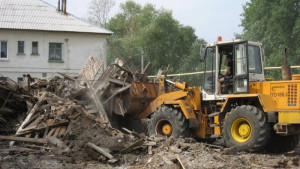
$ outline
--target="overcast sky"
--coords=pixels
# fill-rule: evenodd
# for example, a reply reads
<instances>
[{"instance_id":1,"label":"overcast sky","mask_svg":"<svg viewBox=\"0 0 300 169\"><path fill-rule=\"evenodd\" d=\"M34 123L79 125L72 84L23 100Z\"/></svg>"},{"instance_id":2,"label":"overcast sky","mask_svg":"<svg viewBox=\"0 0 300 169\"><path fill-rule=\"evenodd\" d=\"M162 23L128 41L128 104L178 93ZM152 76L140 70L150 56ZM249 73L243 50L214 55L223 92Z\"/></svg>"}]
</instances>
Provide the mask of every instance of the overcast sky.
<instances>
[{"instance_id":1,"label":"overcast sky","mask_svg":"<svg viewBox=\"0 0 300 169\"><path fill-rule=\"evenodd\" d=\"M241 13L243 12L242 7L248 0L182 0L133 0L136 2L143 5L147 3L153 4L158 8L162 7L169 10L172 10L174 18L178 20L181 24L186 25L192 26L196 31L196 35L200 38L204 38L208 42L215 42L218 36L222 36L224 40L229 40L234 38L234 33L239 33L243 30L239 25L241 24ZM68 12L78 17L86 17L88 13L88 8L90 0L67 0L67 8ZM110 15L112 16L118 12L120 3L126 2L126 0L116 0L116 5L112 10ZM57 0L43 0L55 6L57 5Z\"/></svg>"}]
</instances>

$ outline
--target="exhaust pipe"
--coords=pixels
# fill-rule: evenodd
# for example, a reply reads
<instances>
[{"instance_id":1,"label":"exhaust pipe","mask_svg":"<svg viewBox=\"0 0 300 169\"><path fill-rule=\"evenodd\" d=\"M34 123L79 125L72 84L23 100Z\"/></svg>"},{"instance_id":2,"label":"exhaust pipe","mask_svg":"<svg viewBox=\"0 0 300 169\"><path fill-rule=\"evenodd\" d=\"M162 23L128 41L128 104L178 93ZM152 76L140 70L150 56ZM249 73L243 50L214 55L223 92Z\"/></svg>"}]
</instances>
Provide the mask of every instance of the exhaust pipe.
<instances>
[{"instance_id":1,"label":"exhaust pipe","mask_svg":"<svg viewBox=\"0 0 300 169\"><path fill-rule=\"evenodd\" d=\"M287 58L286 53L287 55L287 50L285 47L284 51L283 60L284 64L281 66L282 72L282 80L291 80L291 73L290 66L291 65L287 64Z\"/></svg>"}]
</instances>

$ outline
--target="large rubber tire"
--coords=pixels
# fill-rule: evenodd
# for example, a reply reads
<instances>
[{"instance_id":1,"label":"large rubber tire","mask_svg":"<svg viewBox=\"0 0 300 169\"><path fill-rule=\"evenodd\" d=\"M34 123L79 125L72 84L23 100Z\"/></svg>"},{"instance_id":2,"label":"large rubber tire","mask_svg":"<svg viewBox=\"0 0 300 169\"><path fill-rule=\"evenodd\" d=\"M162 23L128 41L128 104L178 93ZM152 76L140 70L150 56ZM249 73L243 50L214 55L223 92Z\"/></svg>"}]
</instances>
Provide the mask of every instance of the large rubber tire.
<instances>
[{"instance_id":1,"label":"large rubber tire","mask_svg":"<svg viewBox=\"0 0 300 169\"><path fill-rule=\"evenodd\" d=\"M183 113L176 109L165 106L161 106L157 111L153 113L148 124L148 132L149 136L154 135L162 135L175 138L186 137L188 134L189 129L188 126L188 122L183 114ZM166 134L162 131L163 129L163 124L167 124L171 126L171 132L170 134Z\"/></svg>"},{"instance_id":2,"label":"large rubber tire","mask_svg":"<svg viewBox=\"0 0 300 169\"><path fill-rule=\"evenodd\" d=\"M283 153L291 151L295 149L299 143L299 135L281 136L277 134L275 132L271 134L271 138L270 138L268 143L266 147L266 150L271 153Z\"/></svg>"},{"instance_id":3,"label":"large rubber tire","mask_svg":"<svg viewBox=\"0 0 300 169\"><path fill-rule=\"evenodd\" d=\"M249 105L241 105L243 106L238 106L231 111L226 119L225 119L222 131L224 139L225 144L229 147L235 146L238 150L243 151L247 151L252 152L260 150L265 146L270 136L270 127L265 116L262 111L253 106ZM243 130L248 129L250 130Z\"/></svg>"}]
</instances>

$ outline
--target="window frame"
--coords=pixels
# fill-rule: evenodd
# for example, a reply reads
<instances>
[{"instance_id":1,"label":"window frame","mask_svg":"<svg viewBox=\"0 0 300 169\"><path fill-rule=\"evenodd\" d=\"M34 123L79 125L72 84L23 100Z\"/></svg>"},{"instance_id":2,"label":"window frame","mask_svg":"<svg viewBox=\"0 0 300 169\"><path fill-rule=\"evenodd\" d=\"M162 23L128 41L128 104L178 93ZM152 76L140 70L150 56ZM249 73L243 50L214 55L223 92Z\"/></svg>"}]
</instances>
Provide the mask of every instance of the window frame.
<instances>
[{"instance_id":1,"label":"window frame","mask_svg":"<svg viewBox=\"0 0 300 169\"><path fill-rule=\"evenodd\" d=\"M205 53L205 58L204 65L205 63L204 72L203 79L204 77L203 84L203 90L205 90L209 95L215 94L216 90L216 81L215 81L217 69L216 71L216 52L217 48L214 46L210 46L212 47L207 47ZM211 54L211 58L208 57L208 51L209 53L211 49L213 51L209 54ZM207 77L211 77L211 81L207 78ZM211 85L207 84L207 83L211 82ZM212 60L207 60L210 59ZM210 67L209 69L207 68ZM208 87L210 88L207 88Z\"/></svg>"},{"instance_id":2,"label":"window frame","mask_svg":"<svg viewBox=\"0 0 300 169\"><path fill-rule=\"evenodd\" d=\"M31 55L39 55L39 42L37 41L32 41L32 44ZM37 43L37 51L38 52L34 53L33 48L33 44L36 43Z\"/></svg>"},{"instance_id":3,"label":"window frame","mask_svg":"<svg viewBox=\"0 0 300 169\"><path fill-rule=\"evenodd\" d=\"M18 44L18 50L17 54L20 55L24 55L25 53L25 41L18 41L17 46ZM20 53L19 46L20 48L19 43L22 42L23 42L23 53Z\"/></svg>"},{"instance_id":4,"label":"window frame","mask_svg":"<svg viewBox=\"0 0 300 169\"><path fill-rule=\"evenodd\" d=\"M9 54L8 47L8 41L6 40L0 40L0 60L4 60L4 61L8 60L8 54L9 56L8 52ZM2 42L6 42L6 56L7 54L6 58L2 58L1 56L1 52L2 48L1 50Z\"/></svg>"},{"instance_id":5,"label":"window frame","mask_svg":"<svg viewBox=\"0 0 300 169\"><path fill-rule=\"evenodd\" d=\"M249 73L258 74L262 74L263 70L263 68L261 58L262 58L261 54L261 50L259 46L257 46L249 44L248 46L248 50L249 66ZM258 49L258 53L257 53L258 55L255 55L255 50L254 52L253 50L254 54L253 52L254 55L250 55L251 48L256 49ZM255 67L254 68L250 67L253 65L249 62L252 61L252 58L254 62L253 62ZM258 56L258 58L256 57ZM252 57L253 56L255 57Z\"/></svg>"},{"instance_id":6,"label":"window frame","mask_svg":"<svg viewBox=\"0 0 300 169\"><path fill-rule=\"evenodd\" d=\"M48 61L51 62L63 62L63 43L57 42L49 42L49 46ZM55 53L55 57L53 58L50 57L52 47L51 49L51 45L55 45L55 49L54 47ZM56 53L58 49L57 46L58 45L60 45L60 57L61 58L57 59L57 53Z\"/></svg>"}]
</instances>

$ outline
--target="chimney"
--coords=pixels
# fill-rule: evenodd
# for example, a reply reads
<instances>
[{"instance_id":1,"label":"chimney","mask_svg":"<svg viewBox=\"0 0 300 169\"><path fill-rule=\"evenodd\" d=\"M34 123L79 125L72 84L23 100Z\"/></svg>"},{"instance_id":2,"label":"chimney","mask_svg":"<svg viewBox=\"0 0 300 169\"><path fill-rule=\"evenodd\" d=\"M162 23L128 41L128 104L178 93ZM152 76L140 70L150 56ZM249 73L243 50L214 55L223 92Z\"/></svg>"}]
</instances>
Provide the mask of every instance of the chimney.
<instances>
[{"instance_id":1,"label":"chimney","mask_svg":"<svg viewBox=\"0 0 300 169\"><path fill-rule=\"evenodd\" d=\"M63 0L63 12L66 16L67 15L66 4L67 4L67 0Z\"/></svg>"},{"instance_id":2,"label":"chimney","mask_svg":"<svg viewBox=\"0 0 300 169\"><path fill-rule=\"evenodd\" d=\"M57 12L58 11L62 10L60 8L60 1L62 0L58 0Z\"/></svg>"}]
</instances>

